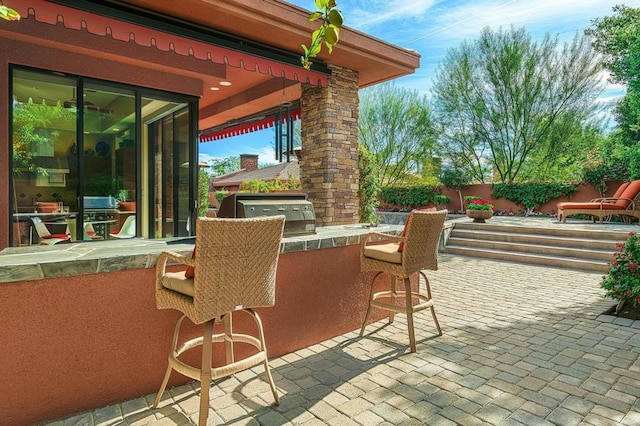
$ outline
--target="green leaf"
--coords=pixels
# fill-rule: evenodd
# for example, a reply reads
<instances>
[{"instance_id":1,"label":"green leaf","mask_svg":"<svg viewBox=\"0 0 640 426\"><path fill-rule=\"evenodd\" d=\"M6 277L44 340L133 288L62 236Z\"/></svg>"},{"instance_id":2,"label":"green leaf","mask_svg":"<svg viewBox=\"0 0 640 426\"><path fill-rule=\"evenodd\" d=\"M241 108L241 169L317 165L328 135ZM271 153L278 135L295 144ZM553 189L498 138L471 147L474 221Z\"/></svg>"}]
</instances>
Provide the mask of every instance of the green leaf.
<instances>
[{"instance_id":1,"label":"green leaf","mask_svg":"<svg viewBox=\"0 0 640 426\"><path fill-rule=\"evenodd\" d=\"M328 19L331 24L337 27L341 27L343 24L343 17L341 11L337 9L333 9L329 12L328 17Z\"/></svg>"},{"instance_id":2,"label":"green leaf","mask_svg":"<svg viewBox=\"0 0 640 426\"><path fill-rule=\"evenodd\" d=\"M328 4L329 0L315 0L316 7L321 10L325 10L328 6Z\"/></svg>"},{"instance_id":3,"label":"green leaf","mask_svg":"<svg viewBox=\"0 0 640 426\"><path fill-rule=\"evenodd\" d=\"M305 44L301 45L302 48L306 57L307 56L309 55L309 51Z\"/></svg>"},{"instance_id":4,"label":"green leaf","mask_svg":"<svg viewBox=\"0 0 640 426\"><path fill-rule=\"evenodd\" d=\"M311 22L315 21L323 16L323 13L318 11L316 11L309 16L308 21Z\"/></svg>"},{"instance_id":5,"label":"green leaf","mask_svg":"<svg viewBox=\"0 0 640 426\"><path fill-rule=\"evenodd\" d=\"M18 20L20 19L20 15L14 10L6 6L4 6L0 5L0 18L7 20Z\"/></svg>"},{"instance_id":6,"label":"green leaf","mask_svg":"<svg viewBox=\"0 0 640 426\"><path fill-rule=\"evenodd\" d=\"M326 30L325 33L325 40L327 43L332 45L337 43L339 40L339 28L333 25L329 25Z\"/></svg>"}]
</instances>

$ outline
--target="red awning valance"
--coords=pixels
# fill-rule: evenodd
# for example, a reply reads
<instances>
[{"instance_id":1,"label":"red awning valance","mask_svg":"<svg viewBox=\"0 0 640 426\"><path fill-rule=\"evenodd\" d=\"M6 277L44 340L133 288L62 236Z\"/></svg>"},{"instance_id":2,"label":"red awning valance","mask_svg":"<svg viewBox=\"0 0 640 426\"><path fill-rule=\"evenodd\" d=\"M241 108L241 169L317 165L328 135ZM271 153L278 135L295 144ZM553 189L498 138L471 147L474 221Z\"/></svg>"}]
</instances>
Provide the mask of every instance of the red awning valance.
<instances>
[{"instance_id":1,"label":"red awning valance","mask_svg":"<svg viewBox=\"0 0 640 426\"><path fill-rule=\"evenodd\" d=\"M220 126L204 132L200 135L199 140L201 142L208 142L249 133L260 130L266 129L274 126L276 121L277 114L262 119L245 123L234 125ZM300 109L295 109L290 112L291 119L296 120L300 118ZM281 114L281 121L283 124L286 120L286 113Z\"/></svg>"},{"instance_id":2,"label":"red awning valance","mask_svg":"<svg viewBox=\"0 0 640 426\"><path fill-rule=\"evenodd\" d=\"M312 71L238 51L217 46L193 39L130 23L61 5L43 0L21 0L11 6L25 19L34 19L39 22L55 25L61 23L66 29L85 30L92 34L111 37L116 40L125 41L132 41L141 46L154 47L163 51L172 51L183 56L192 56L196 58L264 74L317 85L326 86L327 78L325 74Z\"/></svg>"}]
</instances>

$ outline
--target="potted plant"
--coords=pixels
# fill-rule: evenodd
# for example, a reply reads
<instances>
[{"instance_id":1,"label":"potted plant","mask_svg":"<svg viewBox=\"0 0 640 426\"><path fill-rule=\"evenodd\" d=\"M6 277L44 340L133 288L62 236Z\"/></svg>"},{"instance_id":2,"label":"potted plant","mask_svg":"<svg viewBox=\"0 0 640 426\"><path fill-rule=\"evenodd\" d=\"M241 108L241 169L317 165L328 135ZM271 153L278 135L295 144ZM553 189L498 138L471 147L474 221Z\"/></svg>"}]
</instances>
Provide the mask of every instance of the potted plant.
<instances>
[{"instance_id":1,"label":"potted plant","mask_svg":"<svg viewBox=\"0 0 640 426\"><path fill-rule=\"evenodd\" d=\"M494 208L491 200L482 198L477 196L464 196L464 206L466 213L469 218L472 218L475 223L485 223L485 220L491 218L493 215Z\"/></svg>"},{"instance_id":2,"label":"potted plant","mask_svg":"<svg viewBox=\"0 0 640 426\"><path fill-rule=\"evenodd\" d=\"M119 209L122 211L136 211L136 205L135 201L129 201L129 190L122 189L117 191L116 198L118 202Z\"/></svg>"},{"instance_id":3,"label":"potted plant","mask_svg":"<svg viewBox=\"0 0 640 426\"><path fill-rule=\"evenodd\" d=\"M619 251L613 254L613 260L610 262L608 274L604 277L601 285L605 290L608 297L618 300L615 312L617 316L625 307L625 305L630 304L634 307L640 306L640 238L638 233L630 232L626 242L616 244Z\"/></svg>"}]
</instances>

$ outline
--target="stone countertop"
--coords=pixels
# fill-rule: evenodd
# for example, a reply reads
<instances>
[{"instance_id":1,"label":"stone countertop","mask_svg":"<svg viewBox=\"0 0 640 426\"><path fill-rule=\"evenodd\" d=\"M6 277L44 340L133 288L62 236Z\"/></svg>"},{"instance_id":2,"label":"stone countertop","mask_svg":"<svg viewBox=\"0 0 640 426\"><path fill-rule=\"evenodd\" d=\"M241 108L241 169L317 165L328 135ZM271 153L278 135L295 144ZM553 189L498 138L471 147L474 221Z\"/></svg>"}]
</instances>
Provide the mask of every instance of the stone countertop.
<instances>
[{"instance_id":1,"label":"stone countertop","mask_svg":"<svg viewBox=\"0 0 640 426\"><path fill-rule=\"evenodd\" d=\"M136 238L125 240L107 240L54 245L48 246L11 247L0 251L0 283L110 272L132 269L155 267L159 253L166 251L171 251L190 256L194 246L194 237L186 238L148 240ZM360 244L361 237L371 231L398 234L402 229L402 225L381 225L377 227L370 227L360 224L316 227L316 234L286 237L282 240L281 253L287 253Z\"/></svg>"}]
</instances>

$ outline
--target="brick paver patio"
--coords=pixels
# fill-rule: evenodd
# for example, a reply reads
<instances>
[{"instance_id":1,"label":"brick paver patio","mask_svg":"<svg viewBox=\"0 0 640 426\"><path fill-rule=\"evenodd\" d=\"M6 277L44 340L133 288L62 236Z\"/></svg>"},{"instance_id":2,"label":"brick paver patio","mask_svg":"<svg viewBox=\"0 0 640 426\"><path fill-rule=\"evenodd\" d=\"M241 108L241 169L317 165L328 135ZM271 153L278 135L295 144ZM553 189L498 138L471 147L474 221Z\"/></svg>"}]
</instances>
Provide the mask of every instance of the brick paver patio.
<instances>
[{"instance_id":1,"label":"brick paver patio","mask_svg":"<svg viewBox=\"0 0 640 426\"><path fill-rule=\"evenodd\" d=\"M528 425L640 425L640 323L601 315L614 301L604 298L599 285L602 275L454 256L442 254L439 271L429 272L437 313L445 335L437 338L429 311L418 314L416 320L417 354L409 353L405 319L401 314L390 327L384 320L371 325L362 339L356 331L271 361L274 378L281 394L281 406L275 407L267 384L250 370L212 385L209 423L248 425ZM155 394L56 422L51 425L181 425L197 423L199 383L170 390L159 409L149 409Z\"/></svg>"}]
</instances>

